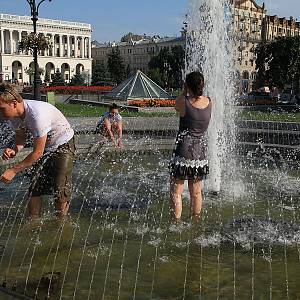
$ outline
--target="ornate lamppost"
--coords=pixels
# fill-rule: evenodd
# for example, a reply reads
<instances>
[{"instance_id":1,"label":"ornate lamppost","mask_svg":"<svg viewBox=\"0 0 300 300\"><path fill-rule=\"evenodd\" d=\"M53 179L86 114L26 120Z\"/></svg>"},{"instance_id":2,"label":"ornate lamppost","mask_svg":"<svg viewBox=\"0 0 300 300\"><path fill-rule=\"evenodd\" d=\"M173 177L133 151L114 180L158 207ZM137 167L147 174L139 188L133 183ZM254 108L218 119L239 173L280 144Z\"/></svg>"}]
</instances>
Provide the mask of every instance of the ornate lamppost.
<instances>
[{"instance_id":1,"label":"ornate lamppost","mask_svg":"<svg viewBox=\"0 0 300 300\"><path fill-rule=\"evenodd\" d=\"M34 69L34 96L35 100L41 100L41 84L42 82L40 76L38 62L38 45L35 45L33 48ZM37 23L40 5L47 0L40 0L37 4L35 0L26 0L28 3L30 7L31 11L31 18L33 22L33 31L34 35L37 35ZM48 0L50 2L53 0Z\"/></svg>"}]
</instances>

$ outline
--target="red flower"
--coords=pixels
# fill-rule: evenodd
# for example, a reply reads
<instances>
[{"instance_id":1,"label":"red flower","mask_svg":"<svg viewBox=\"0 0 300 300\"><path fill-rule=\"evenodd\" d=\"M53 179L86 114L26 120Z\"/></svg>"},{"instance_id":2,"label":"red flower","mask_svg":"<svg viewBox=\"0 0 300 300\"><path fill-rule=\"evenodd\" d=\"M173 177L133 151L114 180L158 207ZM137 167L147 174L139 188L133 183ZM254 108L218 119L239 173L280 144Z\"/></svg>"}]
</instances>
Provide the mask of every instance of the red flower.
<instances>
[{"instance_id":1,"label":"red flower","mask_svg":"<svg viewBox=\"0 0 300 300\"><path fill-rule=\"evenodd\" d=\"M127 103L130 105L140 107L171 107L175 106L175 100L171 99L140 99L138 100L132 100Z\"/></svg>"}]
</instances>

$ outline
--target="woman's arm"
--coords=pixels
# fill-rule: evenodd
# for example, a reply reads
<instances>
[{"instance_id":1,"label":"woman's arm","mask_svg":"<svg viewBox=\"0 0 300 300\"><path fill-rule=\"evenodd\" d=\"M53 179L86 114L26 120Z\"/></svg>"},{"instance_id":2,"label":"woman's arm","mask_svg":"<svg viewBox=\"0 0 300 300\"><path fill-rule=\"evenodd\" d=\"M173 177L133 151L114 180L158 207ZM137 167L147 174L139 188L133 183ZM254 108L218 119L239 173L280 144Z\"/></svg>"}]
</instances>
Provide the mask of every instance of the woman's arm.
<instances>
[{"instance_id":1,"label":"woman's arm","mask_svg":"<svg viewBox=\"0 0 300 300\"><path fill-rule=\"evenodd\" d=\"M182 118L185 114L185 99L187 95L187 91L185 83L181 93L176 99L175 105L175 109L180 115Z\"/></svg>"},{"instance_id":2,"label":"woman's arm","mask_svg":"<svg viewBox=\"0 0 300 300\"><path fill-rule=\"evenodd\" d=\"M113 132L111 128L111 124L109 120L107 119L109 118L105 118L104 120L104 124L105 128L107 131L114 145L117 146Z\"/></svg>"}]
</instances>

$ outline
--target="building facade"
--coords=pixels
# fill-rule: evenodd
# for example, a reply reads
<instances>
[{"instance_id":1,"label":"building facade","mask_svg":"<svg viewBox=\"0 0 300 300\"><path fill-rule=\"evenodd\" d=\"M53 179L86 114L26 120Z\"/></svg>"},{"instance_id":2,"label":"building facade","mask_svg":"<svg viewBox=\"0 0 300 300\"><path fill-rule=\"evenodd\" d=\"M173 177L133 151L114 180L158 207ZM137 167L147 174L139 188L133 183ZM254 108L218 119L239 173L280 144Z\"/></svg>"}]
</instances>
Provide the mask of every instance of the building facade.
<instances>
[{"instance_id":1,"label":"building facade","mask_svg":"<svg viewBox=\"0 0 300 300\"><path fill-rule=\"evenodd\" d=\"M150 61L151 57L157 55L161 49L167 49L171 50L175 46L182 46L184 49L186 41L184 36L180 37L174 38L159 38L155 37L151 38L144 38L138 41L121 42L117 43L110 43L100 44L95 41L92 44L92 55L94 63L107 65L107 55L111 52L114 47L118 47L121 55L124 61L125 66L129 65L132 72L135 72L136 70L140 70L145 73L149 72L148 71L148 64Z\"/></svg>"},{"instance_id":2,"label":"building facade","mask_svg":"<svg viewBox=\"0 0 300 300\"><path fill-rule=\"evenodd\" d=\"M38 18L37 27L37 32L49 38L51 42L50 48L44 51L39 51L38 62L42 72L41 77L42 81L47 76L50 80L57 69L61 72L66 82L69 82L73 75L77 72L83 73L88 82L91 78L92 61L91 52L91 36L92 30L90 24ZM21 53L18 49L19 43L23 37L29 34L33 31L33 27L31 17L4 14L0 14L0 81L24 83L32 83L34 67L32 53L25 51Z\"/></svg>"},{"instance_id":3,"label":"building facade","mask_svg":"<svg viewBox=\"0 0 300 300\"><path fill-rule=\"evenodd\" d=\"M281 18L275 15L273 16L266 16L264 24L265 29L263 39L266 41L270 41L278 37L287 36L299 36L300 34L300 22L298 22L292 17L289 18L291 19Z\"/></svg>"},{"instance_id":4,"label":"building facade","mask_svg":"<svg viewBox=\"0 0 300 300\"><path fill-rule=\"evenodd\" d=\"M234 52L236 70L241 84L241 91L246 92L250 91L257 74L255 62L256 61L255 50L256 46L262 41L269 41L280 36L294 36L299 35L299 31L300 22L296 21L292 18L288 20L284 18L280 18L276 16L268 16L265 5L258 5L255 0L232 0L233 8L234 33L236 41L235 54ZM186 41L184 32L183 30L181 37L171 38L146 38L136 41L100 44L97 42L93 42L92 49L92 56L95 63L107 64L107 54L111 52L114 47L118 47L126 65L129 65L132 71L139 69L146 73L148 70L148 64L152 56L158 54L161 49L165 48L170 49L175 46L181 45L185 49Z\"/></svg>"},{"instance_id":5,"label":"building facade","mask_svg":"<svg viewBox=\"0 0 300 300\"><path fill-rule=\"evenodd\" d=\"M241 84L240 89L244 92L248 92L252 87L252 82L256 79L255 50L258 43L262 40L263 34L263 25L267 12L264 5L260 6L253 0L234 0L234 29L237 42L235 52L235 64Z\"/></svg>"}]
</instances>

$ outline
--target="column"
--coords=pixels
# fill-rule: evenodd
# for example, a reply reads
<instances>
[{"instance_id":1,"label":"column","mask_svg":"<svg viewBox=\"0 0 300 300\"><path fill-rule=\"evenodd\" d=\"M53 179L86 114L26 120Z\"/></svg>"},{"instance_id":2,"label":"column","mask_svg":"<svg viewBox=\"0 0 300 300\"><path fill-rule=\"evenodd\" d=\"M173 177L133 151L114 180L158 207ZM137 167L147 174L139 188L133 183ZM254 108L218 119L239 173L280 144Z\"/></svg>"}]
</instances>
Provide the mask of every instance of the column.
<instances>
[{"instance_id":1,"label":"column","mask_svg":"<svg viewBox=\"0 0 300 300\"><path fill-rule=\"evenodd\" d=\"M10 45L10 54L13 54L13 50L12 35L13 31L11 30L9 31Z\"/></svg>"},{"instance_id":2,"label":"column","mask_svg":"<svg viewBox=\"0 0 300 300\"><path fill-rule=\"evenodd\" d=\"M62 41L63 39L63 35L59 35L59 51L60 57L62 57L64 56L63 53L64 55L63 50L63 45Z\"/></svg>"},{"instance_id":3,"label":"column","mask_svg":"<svg viewBox=\"0 0 300 300\"><path fill-rule=\"evenodd\" d=\"M91 46L92 48L91 42L91 38L88 38L88 58L91 59Z\"/></svg>"},{"instance_id":4,"label":"column","mask_svg":"<svg viewBox=\"0 0 300 300\"><path fill-rule=\"evenodd\" d=\"M49 54L50 48L49 48L45 50L45 56L49 56ZM48 39L49 35L48 33L44 33L45 38Z\"/></svg>"},{"instance_id":5,"label":"column","mask_svg":"<svg viewBox=\"0 0 300 300\"><path fill-rule=\"evenodd\" d=\"M74 35L74 57L77 58L79 57L78 52L78 36Z\"/></svg>"},{"instance_id":6,"label":"column","mask_svg":"<svg viewBox=\"0 0 300 300\"><path fill-rule=\"evenodd\" d=\"M51 40L52 44L51 48L52 46L52 56L56 56L55 49L55 36L56 35L52 34Z\"/></svg>"},{"instance_id":7,"label":"column","mask_svg":"<svg viewBox=\"0 0 300 300\"><path fill-rule=\"evenodd\" d=\"M1 53L4 54L4 30L2 30L0 31L1 39Z\"/></svg>"},{"instance_id":8,"label":"column","mask_svg":"<svg viewBox=\"0 0 300 300\"><path fill-rule=\"evenodd\" d=\"M18 31L18 36L17 40L16 49L17 54L20 54L19 49L19 43L21 42L22 38L22 31Z\"/></svg>"},{"instance_id":9,"label":"column","mask_svg":"<svg viewBox=\"0 0 300 300\"><path fill-rule=\"evenodd\" d=\"M83 59L84 55L84 37L81 36L80 49L80 55Z\"/></svg>"},{"instance_id":10,"label":"column","mask_svg":"<svg viewBox=\"0 0 300 300\"><path fill-rule=\"evenodd\" d=\"M86 38L84 37L82 37L83 41L83 50L82 57L85 58L86 54Z\"/></svg>"},{"instance_id":11,"label":"column","mask_svg":"<svg viewBox=\"0 0 300 300\"><path fill-rule=\"evenodd\" d=\"M70 57L70 37L71 36L67 35L67 57Z\"/></svg>"}]
</instances>

